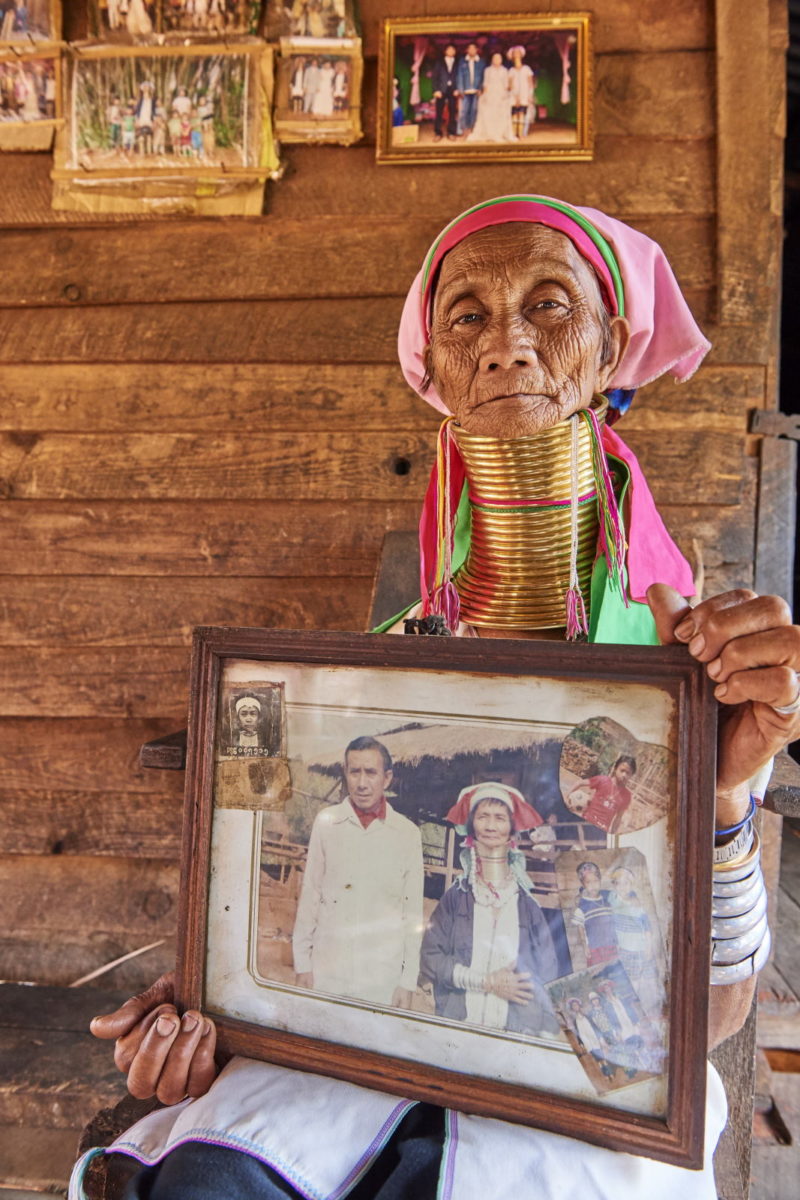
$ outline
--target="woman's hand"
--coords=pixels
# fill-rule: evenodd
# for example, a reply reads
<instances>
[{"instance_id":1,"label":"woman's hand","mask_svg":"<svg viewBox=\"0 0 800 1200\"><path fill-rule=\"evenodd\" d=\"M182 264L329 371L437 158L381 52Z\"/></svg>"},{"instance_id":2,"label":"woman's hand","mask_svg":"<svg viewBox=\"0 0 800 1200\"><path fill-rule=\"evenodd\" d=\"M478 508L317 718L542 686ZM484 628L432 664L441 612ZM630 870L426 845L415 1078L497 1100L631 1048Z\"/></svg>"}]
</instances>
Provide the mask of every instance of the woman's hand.
<instances>
[{"instance_id":1,"label":"woman's hand","mask_svg":"<svg viewBox=\"0 0 800 1200\"><path fill-rule=\"evenodd\" d=\"M196 1097L207 1092L217 1073L214 1057L216 1034L214 1023L196 1010L189 1010L179 1017L174 1001L174 973L169 972L144 991L128 1000L116 1011L93 1019L89 1028L93 1035L102 1039L116 1039L114 1062L126 1074L129 1093L141 1100L155 1095L164 1104L176 1104L187 1096Z\"/></svg>"},{"instance_id":2,"label":"woman's hand","mask_svg":"<svg viewBox=\"0 0 800 1200\"><path fill-rule=\"evenodd\" d=\"M793 625L788 605L778 596L760 596L744 588L709 598L692 609L678 593L665 585L655 584L648 589L647 596L662 644L683 642L697 661L706 664L706 670L717 686L714 694L721 704L717 772L717 825L734 824L744 816L749 801L747 784L751 777L790 741L800 736L800 713L782 714L776 708L793 705L800 692L800 627Z\"/></svg>"},{"instance_id":3,"label":"woman's hand","mask_svg":"<svg viewBox=\"0 0 800 1200\"><path fill-rule=\"evenodd\" d=\"M510 967L506 967L489 974L486 979L486 990L511 1003L522 1004L530 1002L534 997L534 991L530 981L530 973L517 971Z\"/></svg>"}]
</instances>

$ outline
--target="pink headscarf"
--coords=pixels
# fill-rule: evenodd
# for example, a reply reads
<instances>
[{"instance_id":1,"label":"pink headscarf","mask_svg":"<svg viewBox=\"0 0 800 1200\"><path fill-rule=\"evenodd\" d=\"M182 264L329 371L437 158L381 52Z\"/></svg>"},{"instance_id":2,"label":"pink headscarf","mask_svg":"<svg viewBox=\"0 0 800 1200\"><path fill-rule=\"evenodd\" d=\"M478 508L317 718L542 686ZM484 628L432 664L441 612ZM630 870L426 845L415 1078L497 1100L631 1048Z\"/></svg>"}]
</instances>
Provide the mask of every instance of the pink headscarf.
<instances>
[{"instance_id":1,"label":"pink headscarf","mask_svg":"<svg viewBox=\"0 0 800 1200\"><path fill-rule=\"evenodd\" d=\"M696 324L661 247L651 239L622 222L595 209L568 206L551 198L531 195L502 197L468 210L449 224L430 249L425 265L412 284L406 300L399 329L398 347L401 366L408 384L440 413L448 411L432 384L423 392L420 387L425 376L423 352L429 340L430 293L438 265L446 253L470 234L493 225L525 220L547 225L567 235L593 267L599 279L605 305L612 314L622 309L631 327L631 339L622 362L609 384L609 388L636 389L670 371L679 382L690 378L711 346ZM623 304L617 300L610 264L615 262L622 282ZM611 250L611 257L597 249L598 240Z\"/></svg>"},{"instance_id":2,"label":"pink headscarf","mask_svg":"<svg viewBox=\"0 0 800 1200\"><path fill-rule=\"evenodd\" d=\"M420 396L440 412L449 413L432 384L422 390L426 372L423 354L429 342L431 295L439 265L448 251L474 232L495 225L524 220L545 225L565 234L592 266L598 277L605 307L611 314L622 313L631 326L631 340L608 389L637 389L669 371L679 382L690 378L711 346L696 324L662 249L651 239L622 222L595 209L570 206L546 196L522 195L501 197L473 207L453 220L434 242L409 291L402 314L398 338L399 359L406 381ZM628 465L631 481L627 568L629 595L641 601L652 582L665 582L687 597L695 592L691 568L667 533L635 456L613 429L603 428L603 447ZM436 470L435 466L420 526L423 598L426 594L427 561L435 538L430 527Z\"/></svg>"}]
</instances>

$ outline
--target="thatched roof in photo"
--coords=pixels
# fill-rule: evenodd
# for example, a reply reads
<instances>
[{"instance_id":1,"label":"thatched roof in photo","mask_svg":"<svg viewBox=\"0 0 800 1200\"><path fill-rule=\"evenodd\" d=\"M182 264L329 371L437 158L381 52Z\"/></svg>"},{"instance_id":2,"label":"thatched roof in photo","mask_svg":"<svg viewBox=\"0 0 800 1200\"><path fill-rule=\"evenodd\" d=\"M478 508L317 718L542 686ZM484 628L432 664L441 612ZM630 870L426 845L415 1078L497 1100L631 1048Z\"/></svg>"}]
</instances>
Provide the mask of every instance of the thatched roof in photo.
<instances>
[{"instance_id":1,"label":"thatched roof in photo","mask_svg":"<svg viewBox=\"0 0 800 1200\"><path fill-rule=\"evenodd\" d=\"M451 761L460 757L477 756L484 757L496 752L525 750L541 741L541 733L532 726L505 726L497 725L483 726L448 724L428 726L375 735L377 739L386 746L396 767L417 767L426 759ZM341 774L341 758L337 756L309 763L310 770L325 774Z\"/></svg>"}]
</instances>

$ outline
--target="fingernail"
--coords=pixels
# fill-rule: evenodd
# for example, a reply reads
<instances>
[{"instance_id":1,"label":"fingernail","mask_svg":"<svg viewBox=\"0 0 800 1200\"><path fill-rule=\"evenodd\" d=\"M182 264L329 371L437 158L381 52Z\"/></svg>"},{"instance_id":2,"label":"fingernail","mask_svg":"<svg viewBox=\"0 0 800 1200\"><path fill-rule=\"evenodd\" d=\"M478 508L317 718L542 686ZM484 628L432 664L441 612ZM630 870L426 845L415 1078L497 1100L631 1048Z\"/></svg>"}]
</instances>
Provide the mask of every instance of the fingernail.
<instances>
[{"instance_id":1,"label":"fingernail","mask_svg":"<svg viewBox=\"0 0 800 1200\"><path fill-rule=\"evenodd\" d=\"M201 1036L204 1037L208 1036L211 1032L212 1027L210 1022L206 1021L204 1024L204 1028Z\"/></svg>"},{"instance_id":2,"label":"fingernail","mask_svg":"<svg viewBox=\"0 0 800 1200\"><path fill-rule=\"evenodd\" d=\"M198 1021L196 1017L186 1012L182 1018L181 1024L184 1031L188 1032L195 1029L197 1027Z\"/></svg>"},{"instance_id":3,"label":"fingernail","mask_svg":"<svg viewBox=\"0 0 800 1200\"><path fill-rule=\"evenodd\" d=\"M688 642L688 648L691 654L695 656L699 655L704 651L706 644L704 636L701 634L697 634Z\"/></svg>"},{"instance_id":4,"label":"fingernail","mask_svg":"<svg viewBox=\"0 0 800 1200\"><path fill-rule=\"evenodd\" d=\"M715 698L720 699L724 698L728 690L728 686L725 684L721 684L715 689L714 694Z\"/></svg>"},{"instance_id":5,"label":"fingernail","mask_svg":"<svg viewBox=\"0 0 800 1200\"><path fill-rule=\"evenodd\" d=\"M694 631L694 623L690 618L686 618L675 628L674 633L676 637L683 641L688 641Z\"/></svg>"},{"instance_id":6,"label":"fingernail","mask_svg":"<svg viewBox=\"0 0 800 1200\"><path fill-rule=\"evenodd\" d=\"M175 1022L166 1016L160 1016L155 1023L155 1027L158 1034L165 1037L171 1035L175 1029Z\"/></svg>"},{"instance_id":7,"label":"fingernail","mask_svg":"<svg viewBox=\"0 0 800 1200\"><path fill-rule=\"evenodd\" d=\"M713 678L716 678L720 673L722 668L721 659L718 657L710 663L707 667L708 674Z\"/></svg>"}]
</instances>

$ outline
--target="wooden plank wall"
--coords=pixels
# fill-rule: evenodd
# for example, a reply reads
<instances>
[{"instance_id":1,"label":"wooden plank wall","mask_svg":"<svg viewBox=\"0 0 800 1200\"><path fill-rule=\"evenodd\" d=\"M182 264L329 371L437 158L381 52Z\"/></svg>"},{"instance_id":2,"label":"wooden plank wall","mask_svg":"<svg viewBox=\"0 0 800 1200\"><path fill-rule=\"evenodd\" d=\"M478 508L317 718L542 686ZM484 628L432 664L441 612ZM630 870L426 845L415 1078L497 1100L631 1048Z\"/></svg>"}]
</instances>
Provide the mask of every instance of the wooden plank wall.
<instances>
[{"instance_id":1,"label":"wooden plank wall","mask_svg":"<svg viewBox=\"0 0 800 1200\"><path fill-rule=\"evenodd\" d=\"M366 52L365 143L355 148L290 147L285 178L269 188L264 218L243 220L105 219L50 211L47 155L6 155L1 162L0 441L0 772L0 910L8 917L0 945L0 978L64 983L137 946L171 935L175 919L181 776L143 771L136 762L139 744L185 724L189 630L198 623L359 629L366 620L372 577L384 532L414 526L429 467L437 422L404 385L395 362L395 333L405 291L431 238L455 212L491 194L529 189L609 210L663 242L698 317L716 346L690 384L657 383L639 398L622 429L643 462L665 517L687 553L704 564L708 592L752 580L757 459L745 433L748 410L773 403L775 302L764 285L776 280L776 204L750 180L757 202L744 221L761 252L759 286L749 297L741 282L753 260L729 234L739 216L732 167L747 160L748 146L778 172L777 102L751 75L746 104L731 47L754 38L780 87L780 4L775 0L595 0L597 157L586 163L375 167L374 130L379 22L388 13L505 12L509 0L361 0ZM170 960L170 944L105 976L108 987L137 985ZM570 10L571 3L540 0L539 10Z\"/></svg>"}]
</instances>

